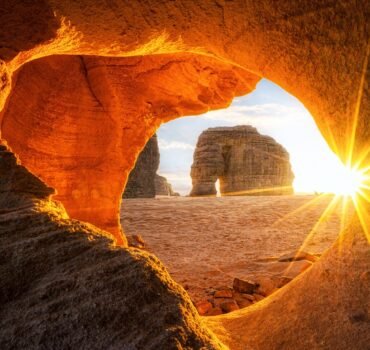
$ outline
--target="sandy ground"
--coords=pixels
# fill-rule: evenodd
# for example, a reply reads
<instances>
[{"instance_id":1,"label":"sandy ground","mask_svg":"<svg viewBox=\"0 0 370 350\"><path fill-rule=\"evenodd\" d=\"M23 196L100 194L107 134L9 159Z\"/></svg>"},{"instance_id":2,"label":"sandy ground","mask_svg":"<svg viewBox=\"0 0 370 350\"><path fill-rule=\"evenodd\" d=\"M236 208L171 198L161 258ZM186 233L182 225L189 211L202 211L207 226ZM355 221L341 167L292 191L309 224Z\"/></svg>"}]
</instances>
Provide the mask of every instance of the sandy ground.
<instances>
[{"instance_id":1,"label":"sandy ground","mask_svg":"<svg viewBox=\"0 0 370 350\"><path fill-rule=\"evenodd\" d=\"M158 256L165 265L175 280L185 286L193 300L198 300L207 295L207 290L223 286L231 286L234 277L253 279L259 276L274 275L282 266L276 261L279 256L299 249L334 196L325 196L262 196L211 198L195 198L183 197L177 198L131 199L123 200L122 223L126 234L140 234L146 242L149 250ZM340 230L341 224L341 204L338 204L331 215L319 225L303 250L316 254L321 254L333 243ZM302 210L293 212L302 206Z\"/></svg>"}]
</instances>

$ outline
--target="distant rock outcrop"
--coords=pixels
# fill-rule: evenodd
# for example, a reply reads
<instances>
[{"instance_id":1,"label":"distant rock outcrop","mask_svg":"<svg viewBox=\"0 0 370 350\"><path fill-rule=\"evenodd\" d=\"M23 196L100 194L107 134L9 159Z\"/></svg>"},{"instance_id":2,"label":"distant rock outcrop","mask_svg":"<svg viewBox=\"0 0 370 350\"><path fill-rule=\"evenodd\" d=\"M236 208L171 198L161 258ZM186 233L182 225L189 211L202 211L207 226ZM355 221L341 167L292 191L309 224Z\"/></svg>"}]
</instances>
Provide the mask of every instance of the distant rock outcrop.
<instances>
[{"instance_id":1,"label":"distant rock outcrop","mask_svg":"<svg viewBox=\"0 0 370 350\"><path fill-rule=\"evenodd\" d=\"M178 196L179 194L173 191L172 187L165 177L158 175L157 172L159 166L160 158L157 135L155 134L149 140L138 158L134 168L131 172L123 196L125 198L153 198L157 195L172 196Z\"/></svg>"},{"instance_id":2,"label":"distant rock outcrop","mask_svg":"<svg viewBox=\"0 0 370 350\"><path fill-rule=\"evenodd\" d=\"M259 134L253 126L237 126L233 127L219 127L206 129L199 137L191 170L193 186L190 196L216 195L215 181L220 180L220 190L222 195L278 195L289 194L293 193L292 184L294 175L291 169L288 152L271 137Z\"/></svg>"},{"instance_id":3,"label":"distant rock outcrop","mask_svg":"<svg viewBox=\"0 0 370 350\"><path fill-rule=\"evenodd\" d=\"M155 191L156 195L165 196L179 196L179 193L173 191L172 185L170 184L164 176L161 176L157 174L155 176Z\"/></svg>"},{"instance_id":4,"label":"distant rock outcrop","mask_svg":"<svg viewBox=\"0 0 370 350\"><path fill-rule=\"evenodd\" d=\"M149 140L138 158L134 168L130 173L124 193L124 198L154 198L156 193L155 184L155 179L160 160L159 148L158 147L157 135L155 133Z\"/></svg>"}]
</instances>

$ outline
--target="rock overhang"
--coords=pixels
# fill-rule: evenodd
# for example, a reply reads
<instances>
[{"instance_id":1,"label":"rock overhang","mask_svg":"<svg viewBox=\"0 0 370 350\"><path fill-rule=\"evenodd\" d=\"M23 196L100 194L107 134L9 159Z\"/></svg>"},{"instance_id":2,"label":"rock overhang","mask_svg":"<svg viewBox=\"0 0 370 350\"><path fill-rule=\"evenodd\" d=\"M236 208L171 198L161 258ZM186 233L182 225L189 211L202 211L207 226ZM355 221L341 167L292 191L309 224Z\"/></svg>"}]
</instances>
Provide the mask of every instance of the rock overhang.
<instances>
[{"instance_id":1,"label":"rock overhang","mask_svg":"<svg viewBox=\"0 0 370 350\"><path fill-rule=\"evenodd\" d=\"M203 57L213 57L251 72L254 77L266 77L296 96L310 111L329 145L344 162L352 152L355 162L360 156L364 167L369 164L368 143L370 137L368 125L370 108L368 59L369 53L368 2L351 0L342 2L302 1L298 2L282 1L277 7L275 1L267 0L258 3L241 1L213 2L208 3L171 1L159 8L156 2L116 2L113 9L102 1L81 0L77 2L52 0L38 2L36 11L32 11L31 2L14 0L0 5L2 29L0 37L2 47L0 51L2 86L0 93L0 105L4 106L12 85L18 84L14 72L28 61L51 55L152 56L156 61L158 53L173 55L183 52L191 52ZM336 245L312 270L271 300L247 313L223 319L210 320L209 324L229 346L237 350L246 344L268 349L278 344L319 348L323 344L337 348L361 347L368 337L364 322L348 322L353 319L347 310L360 310L367 304L365 279L359 278L361 271L368 269L368 244L356 234L361 231L360 225L354 224L346 232L344 256ZM136 118L127 129L127 140L135 140L135 147L128 147L123 168L128 172L141 148L158 126L146 113L142 118ZM113 205L110 198L101 210L89 213L90 204L97 200L95 189L88 185L82 185L90 193L82 219L100 224L118 234L117 211L119 200ZM190 110L193 114L200 104L203 112L210 108L203 102L211 96L203 91L199 91L197 101L178 106L178 100L169 106L163 101L157 105L157 112L163 116L162 122L180 114L179 110ZM110 99L105 100L102 88L95 84L94 97L89 95L93 106L99 105L98 100L107 102L106 110L118 110ZM283 326L276 324L277 315L285 315L284 305L294 287L289 304L290 311ZM213 108L226 107L225 103L215 98ZM90 77L93 82L103 69L99 67ZM301 319L302 332L297 332L295 319ZM330 328L339 318L341 328L335 331ZM27 141L27 146L18 149L32 151L32 142ZM195 91L185 88L182 93L192 96ZM150 84L137 84L142 93ZM336 281L336 297L334 301L332 281ZM311 336L313 323L317 329L316 337ZM11 128L7 129L22 134L22 128ZM325 300L325 313L320 305L319 300ZM126 116L138 110L131 106ZM32 127L26 139L38 130ZM42 141L33 150L43 150ZM84 172L81 176L88 180L90 173ZM33 169L30 161L26 167L38 175ZM73 195L83 198L79 189ZM43 35L42 27L51 29ZM23 162L27 162L27 157L18 156ZM119 188L125 186L123 176ZM369 207L364 205L365 214L369 212ZM92 86L85 81L86 90ZM8 8L14 9L13 17ZM44 153L40 159L49 157ZM1 132L5 124L2 120ZM98 176L106 173L99 171ZM1 114L7 113L7 107ZM112 216L114 206L116 214Z\"/></svg>"}]
</instances>

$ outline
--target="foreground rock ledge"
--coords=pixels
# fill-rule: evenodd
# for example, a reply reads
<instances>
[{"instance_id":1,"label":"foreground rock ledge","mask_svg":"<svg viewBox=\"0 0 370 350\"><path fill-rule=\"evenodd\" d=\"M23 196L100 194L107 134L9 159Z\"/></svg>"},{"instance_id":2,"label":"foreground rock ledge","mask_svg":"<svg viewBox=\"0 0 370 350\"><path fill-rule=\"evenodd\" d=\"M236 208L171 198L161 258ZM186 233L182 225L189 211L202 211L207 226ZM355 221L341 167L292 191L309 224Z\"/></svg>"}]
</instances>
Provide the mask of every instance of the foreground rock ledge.
<instances>
[{"instance_id":1,"label":"foreground rock ledge","mask_svg":"<svg viewBox=\"0 0 370 350\"><path fill-rule=\"evenodd\" d=\"M172 280L165 268L156 257L140 250L115 248L111 236L91 225L69 219L63 207L57 202L48 199L52 190L16 163L15 156L0 145L0 261L0 349L170 349L223 349L222 344L204 327L186 292Z\"/></svg>"}]
</instances>

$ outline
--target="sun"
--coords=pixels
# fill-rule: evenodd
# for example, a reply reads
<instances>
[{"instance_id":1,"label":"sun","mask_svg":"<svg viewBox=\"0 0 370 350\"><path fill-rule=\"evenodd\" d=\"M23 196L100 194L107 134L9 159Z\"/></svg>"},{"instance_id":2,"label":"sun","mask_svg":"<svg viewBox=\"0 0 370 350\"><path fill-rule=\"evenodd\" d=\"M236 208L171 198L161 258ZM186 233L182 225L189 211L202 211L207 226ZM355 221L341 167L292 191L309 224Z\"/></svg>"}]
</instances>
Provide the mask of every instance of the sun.
<instances>
[{"instance_id":1,"label":"sun","mask_svg":"<svg viewBox=\"0 0 370 350\"><path fill-rule=\"evenodd\" d=\"M365 185L366 176L364 171L348 166L344 166L337 174L336 178L332 179L332 189L335 194L345 196L350 196L354 198L360 193L362 189Z\"/></svg>"}]
</instances>

